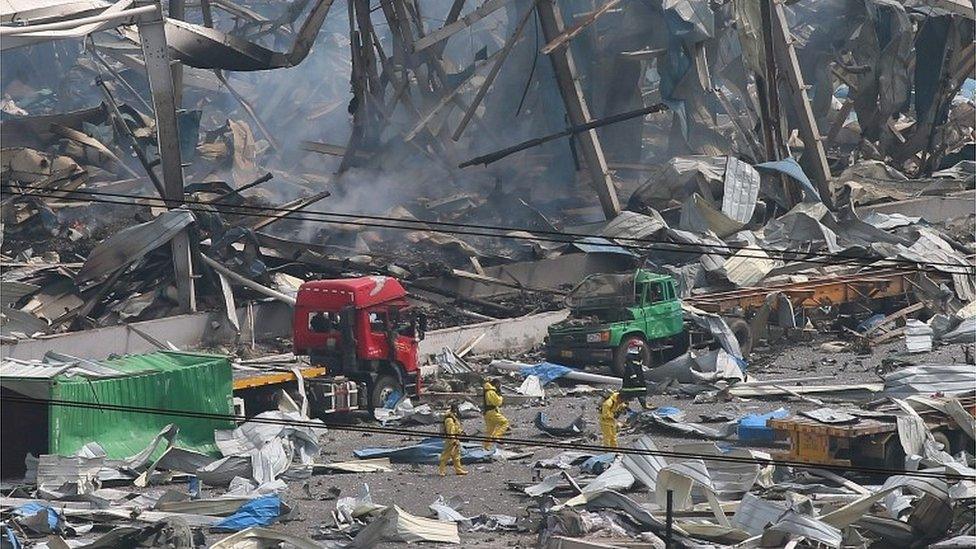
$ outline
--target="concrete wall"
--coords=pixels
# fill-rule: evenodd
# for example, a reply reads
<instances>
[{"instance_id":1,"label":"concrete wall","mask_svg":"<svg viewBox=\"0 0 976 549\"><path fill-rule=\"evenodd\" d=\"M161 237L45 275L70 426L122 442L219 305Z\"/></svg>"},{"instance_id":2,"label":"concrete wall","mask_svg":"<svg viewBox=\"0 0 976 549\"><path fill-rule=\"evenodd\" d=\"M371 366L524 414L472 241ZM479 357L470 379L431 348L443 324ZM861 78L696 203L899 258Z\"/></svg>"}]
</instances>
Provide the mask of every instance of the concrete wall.
<instances>
[{"instance_id":1,"label":"concrete wall","mask_svg":"<svg viewBox=\"0 0 976 549\"><path fill-rule=\"evenodd\" d=\"M569 313L567 309L531 315L515 319L504 319L465 326L431 331L420 344L421 357L438 353L445 347L456 349L486 332L485 336L474 348L475 353L494 352L514 352L526 350L542 343L549 325L565 319Z\"/></svg>"},{"instance_id":2,"label":"concrete wall","mask_svg":"<svg viewBox=\"0 0 976 549\"><path fill-rule=\"evenodd\" d=\"M525 350L541 343L549 325L567 317L567 310L536 314L516 319L506 319L459 327L431 331L420 345L421 357L439 352L443 347L457 348L482 334L487 333L474 350L478 352L513 351ZM0 355L4 358L39 359L50 350L79 357L98 360L113 355L133 354L153 351L158 348L126 325L121 325L83 331L52 335L0 345ZM163 343L171 343L182 350L233 342L234 334L227 329L227 321L222 311L183 315L133 323L134 327ZM257 340L291 336L292 309L282 302L266 302L253 306L253 322L247 308L238 309L238 318L241 329L240 342L249 342L253 331Z\"/></svg>"},{"instance_id":3,"label":"concrete wall","mask_svg":"<svg viewBox=\"0 0 976 549\"><path fill-rule=\"evenodd\" d=\"M125 325L120 325L82 331L50 335L0 345L0 354L3 358L40 359L47 352L52 350L78 357L98 360L113 355L143 353L157 350L156 346ZM233 342L233 335L227 328L227 319L221 311L182 315L132 323L136 329L165 344L169 342L181 349L193 349L205 343ZM257 340L279 337L291 336L291 307L278 301L253 305L253 326L257 327L255 336ZM238 309L238 318L241 329L241 341L250 341L253 327L247 307Z\"/></svg>"}]
</instances>

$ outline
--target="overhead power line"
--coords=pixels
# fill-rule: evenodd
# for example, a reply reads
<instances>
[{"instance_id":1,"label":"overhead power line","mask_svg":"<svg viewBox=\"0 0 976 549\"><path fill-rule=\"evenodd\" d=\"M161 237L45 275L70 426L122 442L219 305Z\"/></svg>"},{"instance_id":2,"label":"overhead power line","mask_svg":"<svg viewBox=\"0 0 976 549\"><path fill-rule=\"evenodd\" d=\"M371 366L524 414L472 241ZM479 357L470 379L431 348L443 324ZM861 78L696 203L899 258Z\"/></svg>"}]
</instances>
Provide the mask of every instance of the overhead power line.
<instances>
[{"instance_id":1,"label":"overhead power line","mask_svg":"<svg viewBox=\"0 0 976 549\"><path fill-rule=\"evenodd\" d=\"M330 224L360 226L371 228L435 232L447 234L566 244L578 243L584 239L592 239L598 235L521 228L407 219L384 216L352 214L333 212L309 212L283 208L246 205L233 206L186 199L173 199L84 190L59 190L28 186L16 187L8 185L1 187L22 196L64 199L136 207L143 205L130 200L153 202L165 207L184 206L190 211L219 212L243 216L287 219ZM976 274L976 267L960 263L927 261L923 262L897 258L878 259L842 253L789 251L761 247L671 242L666 240L630 237L612 237L612 239L644 244L615 244L624 249L643 252L654 251L693 254L707 254L727 257L737 254L745 258L770 259L834 265L845 264L868 266L883 262L889 265L904 265L916 271L966 270L968 274ZM475 230L471 228L493 231L521 231L533 233L533 236ZM100 197L124 198L126 201L108 200ZM460 228L452 230L436 228L440 226ZM738 252L758 252L762 255L742 253ZM286 215L275 215L267 212L281 213ZM24 193L23 189L35 191ZM371 221L389 222L384 224ZM237 211L242 209L255 211Z\"/></svg>"},{"instance_id":2,"label":"overhead power line","mask_svg":"<svg viewBox=\"0 0 976 549\"><path fill-rule=\"evenodd\" d=\"M752 458L624 447L616 448L600 445L507 437L501 440L505 445L518 446L539 446L556 449L644 456L654 456L678 459L695 459L714 462L764 465L775 465L787 467L855 472L867 474L898 475L907 477L951 480L976 480L976 476L947 471L920 471L851 465L817 464L791 460ZM236 415L101 403L96 403L57 399L41 399L24 396L3 397L3 402L13 402L38 406L60 406L101 411L108 411L237 422L250 422L297 427L318 428L326 427L339 431L405 436L413 438L448 438L445 434L438 431L425 431L412 429L327 423L308 420L302 421L240 416ZM459 435L459 439L466 442L490 442L495 440L484 436L474 435Z\"/></svg>"}]
</instances>

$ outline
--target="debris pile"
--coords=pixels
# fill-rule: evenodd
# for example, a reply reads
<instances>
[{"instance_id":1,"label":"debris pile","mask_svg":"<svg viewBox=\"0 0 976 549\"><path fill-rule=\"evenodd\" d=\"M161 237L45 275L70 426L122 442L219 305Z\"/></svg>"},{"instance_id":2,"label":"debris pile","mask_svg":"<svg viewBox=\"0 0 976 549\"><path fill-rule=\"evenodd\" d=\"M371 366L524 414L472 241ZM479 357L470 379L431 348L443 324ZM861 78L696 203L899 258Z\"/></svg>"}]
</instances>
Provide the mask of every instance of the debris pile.
<instances>
[{"instance_id":1,"label":"debris pile","mask_svg":"<svg viewBox=\"0 0 976 549\"><path fill-rule=\"evenodd\" d=\"M4 445L0 524L4 546L358 547L417 542L569 548L596 546L972 546L976 497L976 121L976 10L964 0L651 0L647 2L540 0L444 0L140 1L11 0L0 5L0 377ZM433 473L451 457L457 477Z\"/></svg>"}]
</instances>

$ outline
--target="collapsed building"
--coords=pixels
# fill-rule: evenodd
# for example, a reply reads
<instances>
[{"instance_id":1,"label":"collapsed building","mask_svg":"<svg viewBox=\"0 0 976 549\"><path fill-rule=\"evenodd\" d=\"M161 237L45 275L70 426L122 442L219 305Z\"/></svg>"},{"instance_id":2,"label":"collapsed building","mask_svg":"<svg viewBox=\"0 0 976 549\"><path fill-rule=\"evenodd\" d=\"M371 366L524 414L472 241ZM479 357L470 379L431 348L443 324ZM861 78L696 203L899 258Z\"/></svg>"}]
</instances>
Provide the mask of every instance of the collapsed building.
<instances>
[{"instance_id":1,"label":"collapsed building","mask_svg":"<svg viewBox=\"0 0 976 549\"><path fill-rule=\"evenodd\" d=\"M564 299L588 274L633 272L638 266L674 277L678 296L702 311L747 319L750 341L772 339L775 331L849 331L879 314L889 325L910 315L950 341L970 343L976 245L976 91L973 5L963 0L879 0L575 2L508 0L434 2L297 0L287 3L219 0L144 2L10 0L0 12L0 135L2 243L0 334L4 359L21 360L3 377L23 384L25 363L188 348L285 352L298 287L307 280L383 275L398 278L441 335L420 346L425 357L462 343L498 351L540 344L548 324L566 318ZM852 336L861 347L874 347L911 331L906 327ZM509 329L520 334L483 343L478 332ZM876 290L898 287L881 305ZM821 280L844 291L819 293Z\"/></svg>"}]
</instances>

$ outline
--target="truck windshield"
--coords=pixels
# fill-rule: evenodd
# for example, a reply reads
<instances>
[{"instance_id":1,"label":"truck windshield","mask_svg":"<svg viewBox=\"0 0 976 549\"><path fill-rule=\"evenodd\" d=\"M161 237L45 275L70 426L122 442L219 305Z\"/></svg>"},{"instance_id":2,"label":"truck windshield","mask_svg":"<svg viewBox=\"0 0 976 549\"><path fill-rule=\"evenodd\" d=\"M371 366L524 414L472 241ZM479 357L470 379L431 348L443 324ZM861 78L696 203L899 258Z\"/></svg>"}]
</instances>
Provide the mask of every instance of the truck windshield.
<instances>
[{"instance_id":1,"label":"truck windshield","mask_svg":"<svg viewBox=\"0 0 976 549\"><path fill-rule=\"evenodd\" d=\"M575 288L567 296L565 300L568 307L572 309L582 309L589 310L617 308L631 306L636 303L635 280L635 274L598 274L587 277Z\"/></svg>"},{"instance_id":2,"label":"truck windshield","mask_svg":"<svg viewBox=\"0 0 976 549\"><path fill-rule=\"evenodd\" d=\"M321 312L316 312L310 313L308 322L309 330L314 333L324 333L334 330L338 324L338 315L333 313L320 311Z\"/></svg>"}]
</instances>

